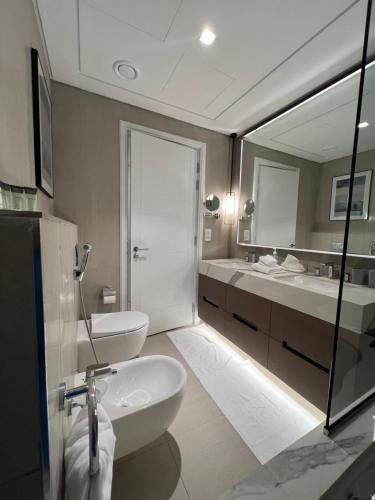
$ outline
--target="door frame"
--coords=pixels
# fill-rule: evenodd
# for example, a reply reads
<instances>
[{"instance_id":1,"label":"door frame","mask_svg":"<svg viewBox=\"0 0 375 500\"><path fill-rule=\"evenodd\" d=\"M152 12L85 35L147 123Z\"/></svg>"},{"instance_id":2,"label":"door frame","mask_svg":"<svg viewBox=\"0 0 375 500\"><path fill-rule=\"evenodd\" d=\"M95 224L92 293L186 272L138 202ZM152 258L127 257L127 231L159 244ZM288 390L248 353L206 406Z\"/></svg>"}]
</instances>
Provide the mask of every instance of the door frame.
<instances>
[{"instance_id":1,"label":"door frame","mask_svg":"<svg viewBox=\"0 0 375 500\"><path fill-rule=\"evenodd\" d=\"M199 262L202 258L203 238L203 218L205 171L206 163L206 143L197 141L173 134L132 123L120 120L119 134L120 146L120 310L124 311L129 309L131 297L130 296L131 284L130 277L131 255L130 226L131 228L131 169L130 136L131 131L137 131L153 137L165 140L191 148L196 152L199 166L197 173L198 187L196 195L195 220L195 231L196 239L194 265L194 302L192 305L192 312L193 324L197 323L198 319L197 303L198 291L198 270Z\"/></svg>"}]
</instances>

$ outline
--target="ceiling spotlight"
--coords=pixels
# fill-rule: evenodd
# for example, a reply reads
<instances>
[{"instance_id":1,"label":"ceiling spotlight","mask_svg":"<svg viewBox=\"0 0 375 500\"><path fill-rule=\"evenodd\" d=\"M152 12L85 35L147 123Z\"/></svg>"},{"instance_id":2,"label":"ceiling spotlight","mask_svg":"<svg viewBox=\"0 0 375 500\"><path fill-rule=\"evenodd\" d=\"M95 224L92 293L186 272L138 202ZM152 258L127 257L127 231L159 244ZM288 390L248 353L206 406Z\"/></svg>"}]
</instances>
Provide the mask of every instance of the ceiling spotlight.
<instances>
[{"instance_id":1,"label":"ceiling spotlight","mask_svg":"<svg viewBox=\"0 0 375 500\"><path fill-rule=\"evenodd\" d=\"M216 37L215 33L214 33L209 29L207 28L203 30L200 37L200 41L204 44L207 45L211 45L214 41Z\"/></svg>"},{"instance_id":2,"label":"ceiling spotlight","mask_svg":"<svg viewBox=\"0 0 375 500\"><path fill-rule=\"evenodd\" d=\"M369 126L369 123L366 121L359 123L358 128L365 128Z\"/></svg>"},{"instance_id":3,"label":"ceiling spotlight","mask_svg":"<svg viewBox=\"0 0 375 500\"><path fill-rule=\"evenodd\" d=\"M136 80L139 76L139 72L135 67L133 64L128 61L122 60L124 61L116 61L113 66L113 68L117 76L123 79L132 80Z\"/></svg>"}]
</instances>

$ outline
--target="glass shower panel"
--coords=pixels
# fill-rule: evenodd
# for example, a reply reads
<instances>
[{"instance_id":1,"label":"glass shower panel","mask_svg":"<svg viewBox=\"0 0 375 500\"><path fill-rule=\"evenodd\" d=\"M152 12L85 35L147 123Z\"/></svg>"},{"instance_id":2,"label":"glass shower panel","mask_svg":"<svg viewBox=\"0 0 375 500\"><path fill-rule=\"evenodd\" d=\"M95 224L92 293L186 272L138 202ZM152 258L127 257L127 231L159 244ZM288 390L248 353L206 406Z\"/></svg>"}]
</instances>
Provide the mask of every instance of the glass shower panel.
<instances>
[{"instance_id":1,"label":"glass shower panel","mask_svg":"<svg viewBox=\"0 0 375 500\"><path fill-rule=\"evenodd\" d=\"M327 420L328 429L355 409L375 393L375 196L370 196L375 183L375 65L370 59L375 43L375 15L372 11L371 20L368 24L369 33L365 66L362 75L362 89L357 118L357 136L355 141L351 180L345 179L337 189L341 191L341 198L346 198L346 207L350 198L349 190L351 187L351 209L350 218L347 222L347 254L342 261L345 266L345 280L342 286L342 297L337 335L337 341L333 364ZM367 249L368 257L354 257L350 255L358 245Z\"/></svg>"}]
</instances>

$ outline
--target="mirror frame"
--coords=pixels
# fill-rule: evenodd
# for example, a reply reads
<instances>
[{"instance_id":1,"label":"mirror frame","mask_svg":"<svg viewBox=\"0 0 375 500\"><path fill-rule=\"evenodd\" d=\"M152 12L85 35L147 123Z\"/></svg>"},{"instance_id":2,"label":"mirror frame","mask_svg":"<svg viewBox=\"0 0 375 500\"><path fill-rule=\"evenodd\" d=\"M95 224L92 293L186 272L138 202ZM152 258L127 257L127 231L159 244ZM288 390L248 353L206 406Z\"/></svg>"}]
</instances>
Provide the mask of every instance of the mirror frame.
<instances>
[{"instance_id":1,"label":"mirror frame","mask_svg":"<svg viewBox=\"0 0 375 500\"><path fill-rule=\"evenodd\" d=\"M315 98L338 85L342 82L356 74L360 74L362 68L362 64L358 63L317 87L315 89L292 102L288 105L283 107L276 112L269 115L241 133L237 139L241 141L240 150L240 165L239 188L239 200L241 196L241 191L243 171L243 141L252 133L288 113L301 106L305 103ZM241 221L238 213L237 220L236 244L243 247L264 248L284 250L288 251L341 256L343 252L328 251L294 247L293 248L268 245L262 245L240 242L239 239L239 226ZM351 253L345 255L352 257L375 259L375 256L367 254ZM366 68L375 64L375 57L367 61Z\"/></svg>"}]
</instances>

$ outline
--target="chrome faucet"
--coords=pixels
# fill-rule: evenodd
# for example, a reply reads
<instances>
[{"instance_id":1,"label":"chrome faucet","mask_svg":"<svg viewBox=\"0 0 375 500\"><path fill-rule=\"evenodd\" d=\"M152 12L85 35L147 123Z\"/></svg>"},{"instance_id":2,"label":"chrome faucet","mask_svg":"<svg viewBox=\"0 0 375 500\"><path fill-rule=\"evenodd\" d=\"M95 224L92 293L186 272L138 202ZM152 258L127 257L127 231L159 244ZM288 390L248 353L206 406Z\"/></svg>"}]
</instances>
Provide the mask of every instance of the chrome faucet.
<instances>
[{"instance_id":1,"label":"chrome faucet","mask_svg":"<svg viewBox=\"0 0 375 500\"><path fill-rule=\"evenodd\" d=\"M370 241L369 246L368 254L372 256L374 256L375 254L375 240L371 240L373 241Z\"/></svg>"},{"instance_id":2,"label":"chrome faucet","mask_svg":"<svg viewBox=\"0 0 375 500\"><path fill-rule=\"evenodd\" d=\"M335 264L331 262L328 263L323 264L323 266L327 268L327 277L330 279L334 279Z\"/></svg>"},{"instance_id":3,"label":"chrome faucet","mask_svg":"<svg viewBox=\"0 0 375 500\"><path fill-rule=\"evenodd\" d=\"M250 251L246 253L244 258L245 262L251 263L255 263L257 257L256 252L250 252Z\"/></svg>"}]
</instances>

